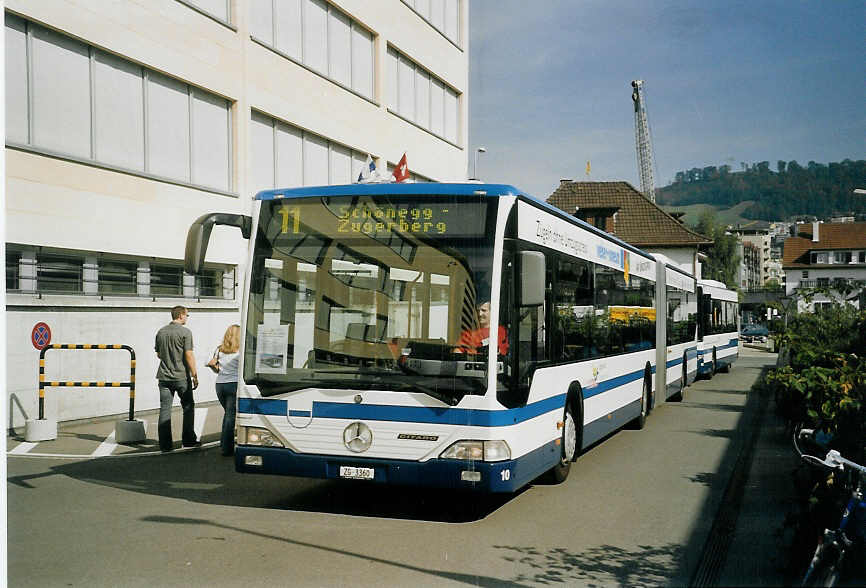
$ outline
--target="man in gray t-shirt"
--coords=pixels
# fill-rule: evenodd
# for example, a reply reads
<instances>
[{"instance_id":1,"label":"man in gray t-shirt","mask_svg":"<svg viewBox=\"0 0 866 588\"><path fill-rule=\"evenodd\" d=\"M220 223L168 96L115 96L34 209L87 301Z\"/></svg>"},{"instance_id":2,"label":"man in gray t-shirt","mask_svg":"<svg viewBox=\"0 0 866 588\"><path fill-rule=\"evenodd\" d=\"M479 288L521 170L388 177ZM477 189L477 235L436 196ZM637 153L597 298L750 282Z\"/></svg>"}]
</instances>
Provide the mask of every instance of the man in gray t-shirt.
<instances>
[{"instance_id":1,"label":"man in gray t-shirt","mask_svg":"<svg viewBox=\"0 0 866 588\"><path fill-rule=\"evenodd\" d=\"M182 306L175 306L171 311L172 321L157 332L155 340L155 350L160 360L156 375L160 394L160 408L158 424L159 447L164 452L173 450L171 419L171 412L174 393L178 393L183 413L182 442L183 447L194 447L202 445L197 439L194 428L194 406L193 391L198 385L197 372L193 350L193 339L191 331L185 327L188 317L188 310Z\"/></svg>"}]
</instances>

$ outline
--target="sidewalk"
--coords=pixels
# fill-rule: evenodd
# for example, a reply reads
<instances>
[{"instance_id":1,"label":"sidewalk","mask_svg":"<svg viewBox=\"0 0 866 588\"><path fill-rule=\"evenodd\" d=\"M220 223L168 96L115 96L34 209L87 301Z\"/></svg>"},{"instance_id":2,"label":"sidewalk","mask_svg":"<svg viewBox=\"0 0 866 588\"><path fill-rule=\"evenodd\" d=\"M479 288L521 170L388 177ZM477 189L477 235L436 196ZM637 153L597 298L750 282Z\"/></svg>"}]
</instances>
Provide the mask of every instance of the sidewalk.
<instances>
[{"instance_id":1,"label":"sidewalk","mask_svg":"<svg viewBox=\"0 0 866 588\"><path fill-rule=\"evenodd\" d=\"M34 443L26 442L24 436L24 425L7 434L7 457L40 457L66 459L86 459L102 457L117 457L148 454L160 454L157 431L158 409L135 413L135 418L144 421L146 438L142 443L118 444L113 440L116 421L127 420L127 414L58 423L58 435L56 439ZM222 426L223 410L217 401L195 404L195 429L197 436L202 442L202 448L218 445ZM175 451L170 454L198 450L201 448L181 448L180 439L182 416L180 406L175 406L172 412L172 421Z\"/></svg>"},{"instance_id":2,"label":"sidewalk","mask_svg":"<svg viewBox=\"0 0 866 588\"><path fill-rule=\"evenodd\" d=\"M739 431L744 436L738 463L732 475L719 515L719 528L713 528L718 533L728 533L726 553L710 585L723 586L781 586L790 583L787 574L789 541L785 531L786 517L794 507L796 496L792 474L798 463L784 420L776 414L773 400L764 394L751 392L750 411L743 416L745 420Z\"/></svg>"}]
</instances>

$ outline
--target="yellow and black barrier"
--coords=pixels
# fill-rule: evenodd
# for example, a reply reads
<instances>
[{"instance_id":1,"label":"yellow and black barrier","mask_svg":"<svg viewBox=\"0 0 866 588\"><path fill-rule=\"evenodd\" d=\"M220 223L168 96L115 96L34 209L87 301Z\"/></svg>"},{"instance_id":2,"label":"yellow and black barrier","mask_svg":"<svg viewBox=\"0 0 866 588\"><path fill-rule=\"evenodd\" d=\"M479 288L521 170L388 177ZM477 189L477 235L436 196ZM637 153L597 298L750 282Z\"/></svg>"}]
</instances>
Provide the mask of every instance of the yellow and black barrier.
<instances>
[{"instance_id":1,"label":"yellow and black barrier","mask_svg":"<svg viewBox=\"0 0 866 588\"><path fill-rule=\"evenodd\" d=\"M41 350L39 360L39 420L44 420L44 391L46 387L128 387L130 391L129 396L129 421L134 421L135 375L135 353L132 346L116 344L51 344ZM105 350L118 349L127 350L130 354L130 380L125 382L87 381L45 381L45 353L51 349L84 350Z\"/></svg>"}]
</instances>

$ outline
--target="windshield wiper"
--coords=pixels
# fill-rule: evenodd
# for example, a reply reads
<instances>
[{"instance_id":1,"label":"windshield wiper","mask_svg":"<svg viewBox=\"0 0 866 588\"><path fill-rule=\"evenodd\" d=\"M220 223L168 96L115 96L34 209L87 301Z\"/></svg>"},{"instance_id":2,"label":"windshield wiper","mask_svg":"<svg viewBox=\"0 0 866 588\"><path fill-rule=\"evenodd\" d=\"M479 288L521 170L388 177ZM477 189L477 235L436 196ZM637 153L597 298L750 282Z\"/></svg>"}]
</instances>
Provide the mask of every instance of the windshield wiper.
<instances>
[{"instance_id":1,"label":"windshield wiper","mask_svg":"<svg viewBox=\"0 0 866 588\"><path fill-rule=\"evenodd\" d=\"M451 406L456 406L464 396L462 393L457 396L450 396L433 388L414 383L407 383L400 383L398 388L402 390L419 392L423 393Z\"/></svg>"}]
</instances>

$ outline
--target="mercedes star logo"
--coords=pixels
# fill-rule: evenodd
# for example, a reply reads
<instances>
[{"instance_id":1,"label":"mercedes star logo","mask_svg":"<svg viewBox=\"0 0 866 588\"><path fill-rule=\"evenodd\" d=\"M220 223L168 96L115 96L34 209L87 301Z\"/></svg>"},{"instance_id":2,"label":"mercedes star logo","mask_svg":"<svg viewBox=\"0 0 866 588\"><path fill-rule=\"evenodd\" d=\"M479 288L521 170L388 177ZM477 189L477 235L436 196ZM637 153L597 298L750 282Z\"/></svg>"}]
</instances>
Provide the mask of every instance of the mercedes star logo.
<instances>
[{"instance_id":1,"label":"mercedes star logo","mask_svg":"<svg viewBox=\"0 0 866 588\"><path fill-rule=\"evenodd\" d=\"M361 422L353 422L344 429L343 436L344 445L352 452L359 453L366 451L370 446L372 442L373 436L372 432L368 426Z\"/></svg>"}]
</instances>

